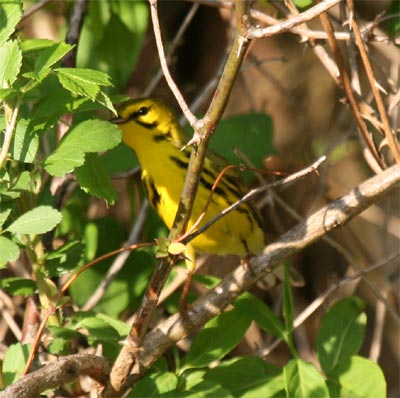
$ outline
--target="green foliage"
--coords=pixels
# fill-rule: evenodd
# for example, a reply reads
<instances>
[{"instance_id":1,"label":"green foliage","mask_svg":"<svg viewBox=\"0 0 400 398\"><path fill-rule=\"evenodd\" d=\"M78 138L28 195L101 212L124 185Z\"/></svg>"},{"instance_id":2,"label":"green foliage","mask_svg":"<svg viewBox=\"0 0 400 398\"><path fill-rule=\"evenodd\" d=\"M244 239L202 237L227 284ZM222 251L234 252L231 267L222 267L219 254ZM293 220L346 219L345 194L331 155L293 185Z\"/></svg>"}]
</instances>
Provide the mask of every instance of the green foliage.
<instances>
[{"instance_id":1,"label":"green foliage","mask_svg":"<svg viewBox=\"0 0 400 398\"><path fill-rule=\"evenodd\" d=\"M85 20L78 50L78 57L77 62L78 66L87 67L104 72L111 76L118 92L122 91L135 66L147 28L149 11L145 1L108 1L94 1L89 3L88 17ZM115 62L116 59L124 62ZM114 39L118 36L118 40Z\"/></svg>"},{"instance_id":2,"label":"green foliage","mask_svg":"<svg viewBox=\"0 0 400 398\"><path fill-rule=\"evenodd\" d=\"M17 343L10 346L5 355L2 365L2 374L5 386L11 385L14 382L19 378L23 371L28 357L31 346L26 344Z\"/></svg>"},{"instance_id":3,"label":"green foliage","mask_svg":"<svg viewBox=\"0 0 400 398\"><path fill-rule=\"evenodd\" d=\"M237 345L250 325L251 320L237 309L223 313L209 321L198 334L193 342L190 350L185 359L182 371L193 368L203 367L208 365L212 362L221 359Z\"/></svg>"},{"instance_id":4,"label":"green foliage","mask_svg":"<svg viewBox=\"0 0 400 398\"><path fill-rule=\"evenodd\" d=\"M235 301L235 309L221 314L207 323L203 330L196 336L189 351L183 359L182 365L177 364L176 374L156 371L139 382L131 391L130 397L145 396L184 397L193 395L203 397L222 396L242 398L273 397L346 397L350 396L371 397L384 397L386 393L386 383L381 370L378 365L369 360L357 356L364 337L360 327L365 326L365 315L362 311L364 306L359 298L351 297L338 302L324 317L319 330L316 351L319 358L325 358L329 350L337 354L329 372L322 373L315 365L298 358L298 354L294 351L294 357L282 368L270 365L260 358L250 357L235 357L227 360L227 355L237 344L244 335L251 319L284 340L289 346L292 342L289 338L293 330L292 316L293 312L291 287L286 280L286 307L282 315L286 320L284 325L276 315L263 303L247 292ZM213 362L219 365L208 368ZM341 344L331 344L337 341Z\"/></svg>"},{"instance_id":5,"label":"green foliage","mask_svg":"<svg viewBox=\"0 0 400 398\"><path fill-rule=\"evenodd\" d=\"M328 374L336 367L338 363L346 361L358 353L365 335L366 321L366 315L363 311L365 306L361 299L354 297L350 297L343 300L328 311L322 322L318 333L316 342L319 361L324 372Z\"/></svg>"},{"instance_id":6,"label":"green foliage","mask_svg":"<svg viewBox=\"0 0 400 398\"><path fill-rule=\"evenodd\" d=\"M114 104L124 97L108 95L113 90L119 93L129 78L138 57L147 28L148 8L142 1L89 1L89 9L78 51L78 68L63 68L62 59L73 47L67 43L40 39L23 39L15 31L22 15L22 1L0 1L0 249L1 287L7 294L25 297L36 295L39 309L53 312L47 328L49 338L41 342L41 349L55 355L67 355L74 351L77 345L89 346L91 350L101 348L105 357L113 362L130 329L120 318L127 310L136 311L156 262L152 249L134 251L99 301L91 310L75 312L76 308L84 306L106 276L114 259L108 259L80 274L68 290L68 297L60 293L67 275L78 273L90 261L122 246L127 237L125 226L115 218L99 215L89 218L87 214L94 197L112 205L118 199L109 175L128 170L137 165L130 150L120 145L121 135L117 126L100 119L115 114ZM319 328L315 349L321 368L300 359L293 337L295 310L293 294L286 269L282 313L276 313L260 299L246 292L233 303L233 307L211 320L195 336L187 353L175 356L175 366L168 366L161 360L131 390L129 397L223 397L246 398L269 397L382 397L386 395L386 382L378 365L359 356L365 333L366 319L363 301L354 297L343 300L329 310ZM258 168L266 154L273 152L271 118L261 114L248 114L222 120L211 142L211 148L236 164L242 162L232 149L240 143L240 151ZM266 333L284 342L291 354L290 362L280 367L271 365L261 358L235 355L235 350L253 321ZM18 380L25 366L31 346L15 344L9 347L2 362L1 372L6 386ZM165 229L151 210L141 239L149 241L165 234ZM9 277L7 264L22 260L28 264L32 276ZM217 283L216 278L204 276L196 278L209 288ZM60 198L54 195L59 181L68 194ZM177 305L170 300L164 307L175 312ZM309 5L307 1L296 1L299 7ZM254 178L253 173L246 173L245 178Z\"/></svg>"}]
</instances>

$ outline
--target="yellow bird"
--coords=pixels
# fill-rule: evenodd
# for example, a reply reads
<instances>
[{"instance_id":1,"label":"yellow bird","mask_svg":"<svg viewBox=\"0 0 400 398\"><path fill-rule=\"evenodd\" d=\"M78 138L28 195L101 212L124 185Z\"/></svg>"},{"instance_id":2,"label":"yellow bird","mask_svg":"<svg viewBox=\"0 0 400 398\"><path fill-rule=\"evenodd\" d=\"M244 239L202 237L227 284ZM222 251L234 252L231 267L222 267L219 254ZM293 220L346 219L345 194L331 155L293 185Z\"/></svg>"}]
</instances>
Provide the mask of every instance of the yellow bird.
<instances>
[{"instance_id":1,"label":"yellow bird","mask_svg":"<svg viewBox=\"0 0 400 398\"><path fill-rule=\"evenodd\" d=\"M121 129L124 143L136 152L142 171L142 180L150 203L168 227L172 227L181 195L192 148L183 146L188 142L188 137L172 112L159 100L147 98L126 101L119 109L117 123ZM243 257L248 253L258 254L264 246L264 235L256 210L248 203L244 203L236 209L220 219L207 230L192 240L187 246L185 254L190 261L188 265L192 270L195 266L195 253L205 253L221 255L234 254ZM206 208L206 214L198 227L203 225L226 208L238 200L246 193L240 176L235 172L230 170L224 174L212 195L211 202L206 206L212 186L227 163L224 159L210 151L205 160L193 209L188 225L189 231Z\"/></svg>"}]
</instances>

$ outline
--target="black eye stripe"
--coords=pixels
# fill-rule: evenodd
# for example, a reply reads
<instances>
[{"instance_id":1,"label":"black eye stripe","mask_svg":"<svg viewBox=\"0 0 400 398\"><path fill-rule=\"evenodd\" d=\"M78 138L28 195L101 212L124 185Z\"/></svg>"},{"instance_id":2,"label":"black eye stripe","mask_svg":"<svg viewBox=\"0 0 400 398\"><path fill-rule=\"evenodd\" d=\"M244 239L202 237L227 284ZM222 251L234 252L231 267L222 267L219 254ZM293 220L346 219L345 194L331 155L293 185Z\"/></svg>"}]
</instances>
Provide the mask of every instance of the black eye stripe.
<instances>
[{"instance_id":1,"label":"black eye stripe","mask_svg":"<svg viewBox=\"0 0 400 398\"><path fill-rule=\"evenodd\" d=\"M143 106L138 110L134 112L133 112L129 115L128 120L136 120L138 117L147 115L149 113L150 109L150 107L147 107Z\"/></svg>"}]
</instances>

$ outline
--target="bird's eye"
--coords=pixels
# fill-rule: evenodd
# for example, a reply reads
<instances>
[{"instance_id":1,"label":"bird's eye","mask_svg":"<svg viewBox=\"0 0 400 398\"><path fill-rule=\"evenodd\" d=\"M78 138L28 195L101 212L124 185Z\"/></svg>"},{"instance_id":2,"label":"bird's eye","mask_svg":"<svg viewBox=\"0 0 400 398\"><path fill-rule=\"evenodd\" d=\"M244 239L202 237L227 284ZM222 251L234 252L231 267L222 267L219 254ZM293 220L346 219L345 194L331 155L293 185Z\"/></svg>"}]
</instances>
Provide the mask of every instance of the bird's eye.
<instances>
[{"instance_id":1,"label":"bird's eye","mask_svg":"<svg viewBox=\"0 0 400 398\"><path fill-rule=\"evenodd\" d=\"M143 116L147 114L148 114L149 110L149 107L141 107L137 112L137 113L139 116Z\"/></svg>"}]
</instances>

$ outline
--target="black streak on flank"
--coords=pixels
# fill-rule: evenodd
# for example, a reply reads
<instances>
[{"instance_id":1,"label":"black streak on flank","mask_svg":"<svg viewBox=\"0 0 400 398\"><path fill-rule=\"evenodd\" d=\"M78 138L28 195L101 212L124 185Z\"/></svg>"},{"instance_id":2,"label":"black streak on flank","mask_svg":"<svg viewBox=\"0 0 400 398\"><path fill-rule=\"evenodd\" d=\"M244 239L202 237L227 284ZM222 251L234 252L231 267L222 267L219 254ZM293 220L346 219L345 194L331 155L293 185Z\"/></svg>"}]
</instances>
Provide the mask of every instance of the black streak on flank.
<instances>
[{"instance_id":1,"label":"black streak on flank","mask_svg":"<svg viewBox=\"0 0 400 398\"><path fill-rule=\"evenodd\" d=\"M152 178L148 176L144 176L143 179L144 186L150 203L155 209L157 209L159 204L160 204L161 197L156 188L154 182Z\"/></svg>"},{"instance_id":2,"label":"black streak on flank","mask_svg":"<svg viewBox=\"0 0 400 398\"><path fill-rule=\"evenodd\" d=\"M188 166L188 162L189 163L187 159L183 160L175 156L171 156L170 159L173 163L174 163L180 168L186 170Z\"/></svg>"}]
</instances>

